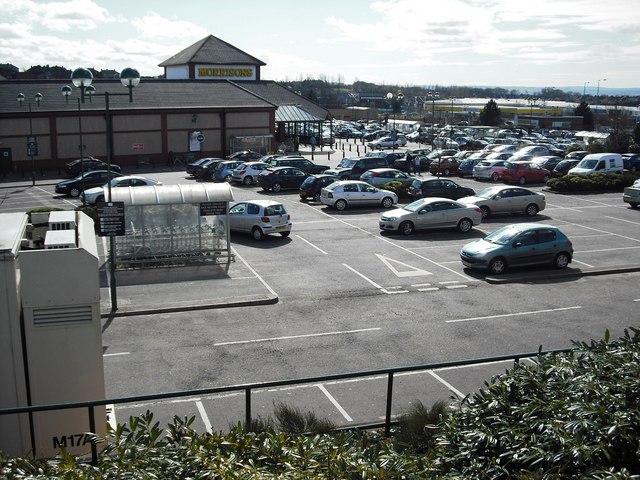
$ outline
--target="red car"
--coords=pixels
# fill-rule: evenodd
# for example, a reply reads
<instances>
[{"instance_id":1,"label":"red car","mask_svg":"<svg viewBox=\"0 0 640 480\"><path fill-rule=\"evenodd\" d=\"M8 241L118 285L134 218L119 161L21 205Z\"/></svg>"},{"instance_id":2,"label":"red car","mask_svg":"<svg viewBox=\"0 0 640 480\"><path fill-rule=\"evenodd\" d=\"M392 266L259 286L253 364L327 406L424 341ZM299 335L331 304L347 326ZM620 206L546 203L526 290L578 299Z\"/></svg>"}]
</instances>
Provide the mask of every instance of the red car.
<instances>
[{"instance_id":1,"label":"red car","mask_svg":"<svg viewBox=\"0 0 640 480\"><path fill-rule=\"evenodd\" d=\"M549 170L540 167L535 163L524 161L520 161L516 162L506 162L505 169L501 175L504 183L517 183L521 185L528 183L546 183L550 176Z\"/></svg>"},{"instance_id":2,"label":"red car","mask_svg":"<svg viewBox=\"0 0 640 480\"><path fill-rule=\"evenodd\" d=\"M452 157L442 157L444 158L434 160L430 165L429 170L432 175L442 175L447 176L453 174L457 174L459 167L460 163Z\"/></svg>"}]
</instances>

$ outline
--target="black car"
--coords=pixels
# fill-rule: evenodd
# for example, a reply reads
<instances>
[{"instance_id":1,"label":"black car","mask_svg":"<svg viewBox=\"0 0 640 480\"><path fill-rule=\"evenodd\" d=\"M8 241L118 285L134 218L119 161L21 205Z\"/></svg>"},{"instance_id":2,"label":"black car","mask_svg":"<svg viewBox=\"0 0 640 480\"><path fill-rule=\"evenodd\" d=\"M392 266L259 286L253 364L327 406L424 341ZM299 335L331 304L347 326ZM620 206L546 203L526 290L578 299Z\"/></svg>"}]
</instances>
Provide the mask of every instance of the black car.
<instances>
[{"instance_id":1,"label":"black car","mask_svg":"<svg viewBox=\"0 0 640 480\"><path fill-rule=\"evenodd\" d=\"M108 163L92 157L74 160L64 165L64 172L74 177L79 175L80 173L95 170L108 170ZM121 172L121 167L111 163L111 170L117 172Z\"/></svg>"},{"instance_id":2,"label":"black car","mask_svg":"<svg viewBox=\"0 0 640 480\"><path fill-rule=\"evenodd\" d=\"M251 161L256 161L260 160L263 155L257 152L250 150L239 151L234 153L227 157L229 160L233 160L246 162Z\"/></svg>"},{"instance_id":3,"label":"black car","mask_svg":"<svg viewBox=\"0 0 640 480\"><path fill-rule=\"evenodd\" d=\"M190 175L194 176L194 173L197 167L202 164L208 160L209 159L205 157L200 159L193 162L187 163L186 168L186 173Z\"/></svg>"},{"instance_id":4,"label":"black car","mask_svg":"<svg viewBox=\"0 0 640 480\"><path fill-rule=\"evenodd\" d=\"M550 172L552 172L556 166L564 159L558 156L542 156L540 157L535 157L532 161L542 168L546 169Z\"/></svg>"},{"instance_id":5,"label":"black car","mask_svg":"<svg viewBox=\"0 0 640 480\"><path fill-rule=\"evenodd\" d=\"M577 165L580 161L580 159L566 159L567 158L558 163L555 167L552 172L552 177L558 177L562 176L567 175L569 170Z\"/></svg>"},{"instance_id":6,"label":"black car","mask_svg":"<svg viewBox=\"0 0 640 480\"><path fill-rule=\"evenodd\" d=\"M312 199L315 201L320 201L321 189L338 180L336 176L324 174L319 174L307 177L300 187L299 195L302 201Z\"/></svg>"},{"instance_id":7,"label":"black car","mask_svg":"<svg viewBox=\"0 0 640 480\"><path fill-rule=\"evenodd\" d=\"M270 167L262 171L258 177L258 182L263 190L270 190L277 192L287 189L299 189L302 184L309 174L297 168L283 166L285 167Z\"/></svg>"},{"instance_id":8,"label":"black car","mask_svg":"<svg viewBox=\"0 0 640 480\"><path fill-rule=\"evenodd\" d=\"M105 185L110 179L122 176L122 174L118 172L112 171L110 176L108 170L95 170L81 174L73 179L62 181L55 185L55 193L65 195L69 195L73 197L77 197L85 190L96 187Z\"/></svg>"},{"instance_id":9,"label":"black car","mask_svg":"<svg viewBox=\"0 0 640 480\"><path fill-rule=\"evenodd\" d=\"M303 157L291 157L286 156L282 157L277 157L269 159L266 163L269 163L272 167L286 166L293 167L302 170L308 174L319 174L330 168L328 165L319 165Z\"/></svg>"},{"instance_id":10,"label":"black car","mask_svg":"<svg viewBox=\"0 0 640 480\"><path fill-rule=\"evenodd\" d=\"M192 175L199 179L211 179L212 174L214 169L216 165L225 160L221 158L208 158L200 164L195 166L194 170Z\"/></svg>"},{"instance_id":11,"label":"black car","mask_svg":"<svg viewBox=\"0 0 640 480\"><path fill-rule=\"evenodd\" d=\"M630 153L622 154L623 164L624 169L630 170L631 172L635 172L640 170L640 154Z\"/></svg>"},{"instance_id":12,"label":"black car","mask_svg":"<svg viewBox=\"0 0 640 480\"><path fill-rule=\"evenodd\" d=\"M408 192L409 196L415 200L426 197L442 197L454 200L469 196L475 196L475 190L462 186L451 180L440 178L428 178L426 179L416 179L410 186Z\"/></svg>"}]
</instances>

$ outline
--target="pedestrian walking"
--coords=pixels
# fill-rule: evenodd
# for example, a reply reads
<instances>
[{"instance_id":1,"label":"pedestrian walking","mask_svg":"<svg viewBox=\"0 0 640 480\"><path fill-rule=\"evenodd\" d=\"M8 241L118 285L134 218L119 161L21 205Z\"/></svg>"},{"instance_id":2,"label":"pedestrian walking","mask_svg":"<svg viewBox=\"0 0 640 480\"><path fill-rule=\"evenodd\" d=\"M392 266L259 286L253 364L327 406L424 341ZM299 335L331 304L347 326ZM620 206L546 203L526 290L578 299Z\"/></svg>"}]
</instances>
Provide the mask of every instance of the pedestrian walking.
<instances>
[{"instance_id":1,"label":"pedestrian walking","mask_svg":"<svg viewBox=\"0 0 640 480\"><path fill-rule=\"evenodd\" d=\"M414 159L414 161L415 171L416 175L421 176L420 169L420 155L416 155Z\"/></svg>"}]
</instances>

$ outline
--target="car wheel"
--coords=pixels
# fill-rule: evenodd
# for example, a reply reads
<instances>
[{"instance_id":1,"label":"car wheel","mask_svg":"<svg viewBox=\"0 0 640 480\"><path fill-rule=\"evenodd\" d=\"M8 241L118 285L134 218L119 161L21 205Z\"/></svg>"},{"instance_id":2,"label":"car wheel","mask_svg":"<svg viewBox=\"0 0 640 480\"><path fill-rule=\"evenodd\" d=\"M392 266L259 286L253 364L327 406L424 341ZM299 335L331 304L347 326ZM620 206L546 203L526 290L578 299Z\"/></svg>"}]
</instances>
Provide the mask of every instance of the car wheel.
<instances>
[{"instance_id":1,"label":"car wheel","mask_svg":"<svg viewBox=\"0 0 640 480\"><path fill-rule=\"evenodd\" d=\"M100 202L104 202L105 201L105 197L101 195L102 196L98 196L95 201L96 204Z\"/></svg>"},{"instance_id":2,"label":"car wheel","mask_svg":"<svg viewBox=\"0 0 640 480\"><path fill-rule=\"evenodd\" d=\"M482 219L483 219L487 218L490 214L490 210L489 207L485 206L481 206L480 209L481 209Z\"/></svg>"},{"instance_id":3,"label":"car wheel","mask_svg":"<svg viewBox=\"0 0 640 480\"><path fill-rule=\"evenodd\" d=\"M410 235L412 234L414 230L414 226L412 222L408 221L403 221L400 225L398 229L398 232L406 236Z\"/></svg>"},{"instance_id":4,"label":"car wheel","mask_svg":"<svg viewBox=\"0 0 640 480\"><path fill-rule=\"evenodd\" d=\"M281 232L280 235L285 238L290 236L290 232L288 231L286 232Z\"/></svg>"},{"instance_id":5,"label":"car wheel","mask_svg":"<svg viewBox=\"0 0 640 480\"><path fill-rule=\"evenodd\" d=\"M563 269L567 267L570 261L570 258L568 253L564 252L559 252L556 256L554 260L554 267L557 269Z\"/></svg>"},{"instance_id":6,"label":"car wheel","mask_svg":"<svg viewBox=\"0 0 640 480\"><path fill-rule=\"evenodd\" d=\"M539 210L536 204L530 204L526 207L525 212L526 216L532 217L536 215L537 214Z\"/></svg>"},{"instance_id":7,"label":"car wheel","mask_svg":"<svg viewBox=\"0 0 640 480\"><path fill-rule=\"evenodd\" d=\"M494 181L498 181L499 179L500 178L498 173L496 172L495 172L491 175L491 179Z\"/></svg>"},{"instance_id":8,"label":"car wheel","mask_svg":"<svg viewBox=\"0 0 640 480\"><path fill-rule=\"evenodd\" d=\"M252 185L253 181L252 177L248 176L245 176L243 180L243 184L246 186Z\"/></svg>"},{"instance_id":9,"label":"car wheel","mask_svg":"<svg viewBox=\"0 0 640 480\"><path fill-rule=\"evenodd\" d=\"M637 166L635 165L631 167L630 171L635 173L637 170Z\"/></svg>"},{"instance_id":10,"label":"car wheel","mask_svg":"<svg viewBox=\"0 0 640 480\"><path fill-rule=\"evenodd\" d=\"M637 203L630 203L630 206L633 208L638 208L639 204Z\"/></svg>"},{"instance_id":11,"label":"car wheel","mask_svg":"<svg viewBox=\"0 0 640 480\"><path fill-rule=\"evenodd\" d=\"M338 211L342 211L346 209L347 205L347 203L345 200L341 199L340 199L335 202L334 206Z\"/></svg>"},{"instance_id":12,"label":"car wheel","mask_svg":"<svg viewBox=\"0 0 640 480\"><path fill-rule=\"evenodd\" d=\"M274 183L272 187L272 190L275 192L280 192L282 189L282 187L280 183Z\"/></svg>"},{"instance_id":13,"label":"car wheel","mask_svg":"<svg viewBox=\"0 0 640 480\"><path fill-rule=\"evenodd\" d=\"M232 179L232 175L226 175L223 180L228 183L231 183Z\"/></svg>"},{"instance_id":14,"label":"car wheel","mask_svg":"<svg viewBox=\"0 0 640 480\"><path fill-rule=\"evenodd\" d=\"M521 186L522 185L526 184L526 178L524 177L520 177L518 182Z\"/></svg>"},{"instance_id":15,"label":"car wheel","mask_svg":"<svg viewBox=\"0 0 640 480\"><path fill-rule=\"evenodd\" d=\"M256 240L258 241L263 239L264 235L263 231L258 227L254 227L252 230L252 237Z\"/></svg>"},{"instance_id":16,"label":"car wheel","mask_svg":"<svg viewBox=\"0 0 640 480\"><path fill-rule=\"evenodd\" d=\"M79 188L75 187L72 187L69 192L70 196L74 197L78 197L80 194L81 193Z\"/></svg>"},{"instance_id":17,"label":"car wheel","mask_svg":"<svg viewBox=\"0 0 640 480\"><path fill-rule=\"evenodd\" d=\"M472 221L467 218L465 218L460 220L457 227L460 232L464 233L468 232L472 229L473 225Z\"/></svg>"},{"instance_id":18,"label":"car wheel","mask_svg":"<svg viewBox=\"0 0 640 480\"><path fill-rule=\"evenodd\" d=\"M545 175L543 178L543 182L546 183L547 183L550 177L548 176L550 175Z\"/></svg>"},{"instance_id":19,"label":"car wheel","mask_svg":"<svg viewBox=\"0 0 640 480\"><path fill-rule=\"evenodd\" d=\"M393 199L390 197L384 197L381 203L383 207L388 209L389 208L393 206Z\"/></svg>"},{"instance_id":20,"label":"car wheel","mask_svg":"<svg viewBox=\"0 0 640 480\"><path fill-rule=\"evenodd\" d=\"M450 171L449 169L445 169L443 173L445 175L443 176L448 176L450 175Z\"/></svg>"},{"instance_id":21,"label":"car wheel","mask_svg":"<svg viewBox=\"0 0 640 480\"><path fill-rule=\"evenodd\" d=\"M261 186L262 190L266 191L270 189L269 188L265 186Z\"/></svg>"},{"instance_id":22,"label":"car wheel","mask_svg":"<svg viewBox=\"0 0 640 480\"><path fill-rule=\"evenodd\" d=\"M314 193L313 200L316 202L320 202L321 197L321 193L316 193L315 195Z\"/></svg>"},{"instance_id":23,"label":"car wheel","mask_svg":"<svg viewBox=\"0 0 640 480\"><path fill-rule=\"evenodd\" d=\"M506 261L501 257L497 257L492 260L489 264L489 271L493 274L497 274L495 275L502 274L506 269Z\"/></svg>"}]
</instances>

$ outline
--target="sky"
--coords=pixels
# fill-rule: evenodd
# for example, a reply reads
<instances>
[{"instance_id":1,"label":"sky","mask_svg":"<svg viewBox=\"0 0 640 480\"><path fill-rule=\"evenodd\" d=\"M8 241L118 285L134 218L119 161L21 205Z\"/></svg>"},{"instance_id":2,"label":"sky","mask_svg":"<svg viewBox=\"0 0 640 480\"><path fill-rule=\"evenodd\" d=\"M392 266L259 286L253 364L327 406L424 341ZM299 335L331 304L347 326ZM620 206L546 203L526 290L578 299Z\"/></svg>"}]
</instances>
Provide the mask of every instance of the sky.
<instances>
[{"instance_id":1,"label":"sky","mask_svg":"<svg viewBox=\"0 0 640 480\"><path fill-rule=\"evenodd\" d=\"M277 0L137 0L0 0L0 63L10 63L22 70L38 65L120 70L134 66L143 76L158 76L164 72L158 64L210 34L267 63L261 70L261 78L283 82L310 78L350 84L356 81L403 86L451 86L552 87L579 86L593 95L597 89L640 87L640 0Z\"/></svg>"}]
</instances>

